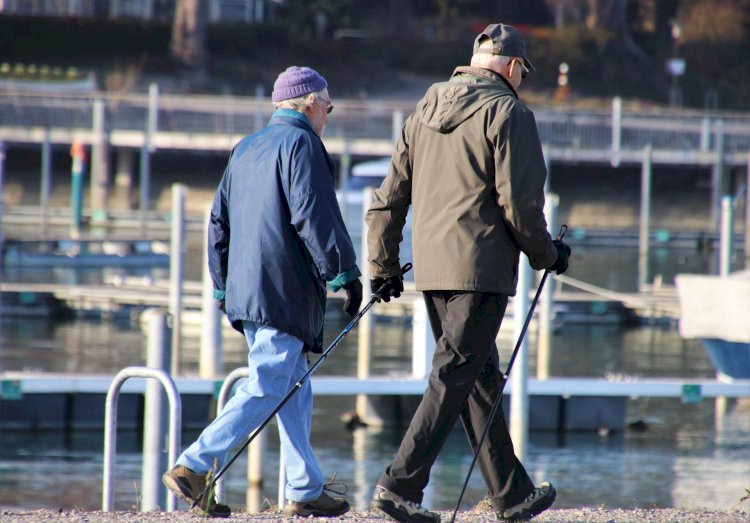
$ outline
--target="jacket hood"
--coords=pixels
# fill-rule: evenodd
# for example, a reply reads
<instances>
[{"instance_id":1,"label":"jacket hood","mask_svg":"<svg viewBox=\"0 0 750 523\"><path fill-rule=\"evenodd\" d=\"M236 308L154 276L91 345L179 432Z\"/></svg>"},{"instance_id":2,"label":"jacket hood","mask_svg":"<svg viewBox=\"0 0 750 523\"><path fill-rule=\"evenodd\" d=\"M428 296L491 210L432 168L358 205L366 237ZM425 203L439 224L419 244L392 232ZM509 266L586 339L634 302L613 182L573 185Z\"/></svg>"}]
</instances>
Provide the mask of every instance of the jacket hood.
<instances>
[{"instance_id":1,"label":"jacket hood","mask_svg":"<svg viewBox=\"0 0 750 523\"><path fill-rule=\"evenodd\" d=\"M469 67L458 67L449 81L437 83L432 85L417 105L416 114L422 123L432 130L443 133L450 132L487 104L505 96L517 97L515 92L509 84L499 75L489 70Z\"/></svg>"}]
</instances>

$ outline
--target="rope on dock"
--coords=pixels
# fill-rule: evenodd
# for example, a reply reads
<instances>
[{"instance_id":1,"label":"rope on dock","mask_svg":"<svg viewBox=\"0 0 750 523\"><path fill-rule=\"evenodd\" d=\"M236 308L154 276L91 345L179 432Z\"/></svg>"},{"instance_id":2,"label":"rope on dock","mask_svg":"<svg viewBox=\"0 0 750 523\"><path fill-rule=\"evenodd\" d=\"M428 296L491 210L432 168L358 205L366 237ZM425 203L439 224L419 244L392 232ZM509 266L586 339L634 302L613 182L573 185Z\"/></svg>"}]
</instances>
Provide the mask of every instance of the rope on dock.
<instances>
[{"instance_id":1,"label":"rope on dock","mask_svg":"<svg viewBox=\"0 0 750 523\"><path fill-rule=\"evenodd\" d=\"M679 316L679 306L675 304L671 296L666 294L659 296L653 294L637 295L615 291L611 290L564 275L556 275L555 278L559 282L610 300L622 302L626 307L638 309L646 309L668 313L673 316Z\"/></svg>"}]
</instances>

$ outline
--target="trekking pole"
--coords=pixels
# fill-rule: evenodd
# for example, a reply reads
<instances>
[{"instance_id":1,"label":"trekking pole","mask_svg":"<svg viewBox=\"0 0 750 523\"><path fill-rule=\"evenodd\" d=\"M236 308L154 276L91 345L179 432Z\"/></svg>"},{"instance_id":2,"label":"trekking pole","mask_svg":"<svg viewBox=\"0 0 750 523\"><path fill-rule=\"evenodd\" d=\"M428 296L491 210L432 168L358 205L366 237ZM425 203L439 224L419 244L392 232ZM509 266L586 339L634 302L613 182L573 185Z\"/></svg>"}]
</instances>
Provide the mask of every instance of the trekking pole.
<instances>
[{"instance_id":1,"label":"trekking pole","mask_svg":"<svg viewBox=\"0 0 750 523\"><path fill-rule=\"evenodd\" d=\"M465 480L452 516L449 523L454 523L456 515L463 497L478 457L479 452L483 443L486 438L490 425L496 414L503 397L504 388L510 374L514 362L521 346L546 280L551 271L547 268L543 274L541 281L535 295L524 323L522 329L511 356L505 373L503 374L499 392L492 406L488 419L481 436L476 446L471 464ZM567 231L567 226L562 224L557 239L561 241Z\"/></svg>"},{"instance_id":2,"label":"trekking pole","mask_svg":"<svg viewBox=\"0 0 750 523\"><path fill-rule=\"evenodd\" d=\"M194 500L191 506L191 509L197 506L200 501L209 492L213 489L216 482L236 460L255 438L266 426L308 379L329 355L331 352L368 311L373 307L373 305L381 300L382 288L379 292L372 294L369 301L332 342L322 355L293 387L282 400L252 434L248 438L240 448L224 466L216 473L198 496ZM402 275L407 273L412 267L412 263L406 263L401 269Z\"/></svg>"}]
</instances>

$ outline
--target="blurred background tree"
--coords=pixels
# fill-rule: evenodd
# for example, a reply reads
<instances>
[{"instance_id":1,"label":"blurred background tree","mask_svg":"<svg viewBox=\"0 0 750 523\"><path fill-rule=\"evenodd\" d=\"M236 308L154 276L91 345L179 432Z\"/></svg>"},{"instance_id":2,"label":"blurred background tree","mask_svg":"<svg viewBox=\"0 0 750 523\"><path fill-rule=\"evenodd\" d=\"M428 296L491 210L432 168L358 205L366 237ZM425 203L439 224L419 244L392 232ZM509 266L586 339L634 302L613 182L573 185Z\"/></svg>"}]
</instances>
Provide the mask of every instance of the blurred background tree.
<instances>
[{"instance_id":1,"label":"blurred background tree","mask_svg":"<svg viewBox=\"0 0 750 523\"><path fill-rule=\"evenodd\" d=\"M208 3L201 0L177 0L175 7L170 43L170 54L177 62L194 69L200 69L204 67L207 54L206 47L206 25L208 10Z\"/></svg>"},{"instance_id":2,"label":"blurred background tree","mask_svg":"<svg viewBox=\"0 0 750 523\"><path fill-rule=\"evenodd\" d=\"M595 97L623 96L661 104L678 101L685 107L750 109L750 63L746 58L749 49L750 0L254 0L253 6L262 5L262 17L236 17L237 7L229 17L210 16L218 4L201 0L153 0L154 17L113 16L104 8L86 17L45 16L28 12L12 13L0 6L0 53L7 62L44 62L94 70L101 79L126 71L138 81L118 82L124 88L141 89L156 79L165 89L250 94L258 83L269 88L279 70L288 65L304 63L322 70L337 87L337 94L365 96L373 92L398 89L400 77L420 75L438 79L448 76L454 67L468 63L473 37L488 24L501 21L515 25L526 35L530 56L538 71L525 82L524 95L535 93L542 99L550 99L558 84L559 69L564 62L568 68L568 102ZM667 67L676 59L685 67L677 78ZM44 3L50 10L63 3ZM115 84L104 80L99 85Z\"/></svg>"}]
</instances>

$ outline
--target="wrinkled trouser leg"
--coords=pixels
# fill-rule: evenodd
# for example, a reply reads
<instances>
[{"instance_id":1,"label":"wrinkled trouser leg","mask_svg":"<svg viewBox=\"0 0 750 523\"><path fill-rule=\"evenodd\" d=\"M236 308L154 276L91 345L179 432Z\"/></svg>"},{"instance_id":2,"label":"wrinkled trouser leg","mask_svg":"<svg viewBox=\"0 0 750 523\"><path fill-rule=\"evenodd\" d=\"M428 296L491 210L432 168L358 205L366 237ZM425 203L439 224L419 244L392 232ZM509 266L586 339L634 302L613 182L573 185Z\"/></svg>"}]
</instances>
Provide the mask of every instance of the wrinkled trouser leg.
<instances>
[{"instance_id":1,"label":"wrinkled trouser leg","mask_svg":"<svg viewBox=\"0 0 750 523\"><path fill-rule=\"evenodd\" d=\"M303 342L295 337L271 327L245 321L243 327L249 348L248 359L249 377L214 420L184 452L177 462L201 474L213 468L216 460L220 469L224 465L231 450L243 442L268 417L307 370L307 358L303 350ZM279 423L281 445L285 452L285 466L288 481L286 492L288 499L295 501L308 501L317 498L322 491L323 478L309 441L312 406L312 396L308 379L276 416Z\"/></svg>"},{"instance_id":2,"label":"wrinkled trouser leg","mask_svg":"<svg viewBox=\"0 0 750 523\"><path fill-rule=\"evenodd\" d=\"M430 470L458 417L464 411L474 433L481 434L500 384L495 341L507 303L507 296L489 293L448 291L425 292L425 302L436 342L435 354L427 389L407 430L395 459L379 480L379 484L409 500L421 502L424 489L428 482ZM533 486L521 464L516 460L501 408L497 415L479 458L480 466L495 503L508 506L516 503L532 490Z\"/></svg>"},{"instance_id":3,"label":"wrinkled trouser leg","mask_svg":"<svg viewBox=\"0 0 750 523\"><path fill-rule=\"evenodd\" d=\"M530 493L534 486L524 467L514 454L514 447L505 420L502 403L500 403L478 455L477 462L495 509L502 510L519 503ZM499 361L497 349L493 348L461 412L461 420L472 450L476 452L477 443L485 429L494 402L497 398L503 383L502 373L499 369Z\"/></svg>"}]
</instances>

